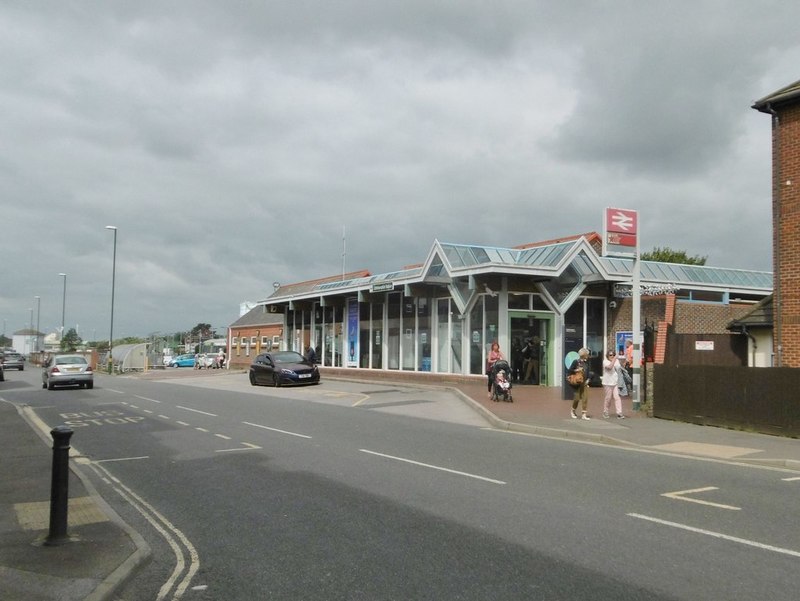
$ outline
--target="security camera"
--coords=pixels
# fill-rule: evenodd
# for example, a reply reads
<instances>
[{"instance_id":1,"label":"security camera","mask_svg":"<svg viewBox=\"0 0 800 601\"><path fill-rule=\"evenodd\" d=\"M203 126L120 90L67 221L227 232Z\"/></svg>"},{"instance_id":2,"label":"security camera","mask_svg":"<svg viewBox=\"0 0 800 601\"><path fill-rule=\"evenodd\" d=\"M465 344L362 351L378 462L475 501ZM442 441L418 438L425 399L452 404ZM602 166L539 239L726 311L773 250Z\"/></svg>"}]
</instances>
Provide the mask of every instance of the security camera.
<instances>
[{"instance_id":1,"label":"security camera","mask_svg":"<svg viewBox=\"0 0 800 601\"><path fill-rule=\"evenodd\" d=\"M617 307L617 304L615 300L611 300L609 303L609 308L613 310L614 309Z\"/></svg>"}]
</instances>

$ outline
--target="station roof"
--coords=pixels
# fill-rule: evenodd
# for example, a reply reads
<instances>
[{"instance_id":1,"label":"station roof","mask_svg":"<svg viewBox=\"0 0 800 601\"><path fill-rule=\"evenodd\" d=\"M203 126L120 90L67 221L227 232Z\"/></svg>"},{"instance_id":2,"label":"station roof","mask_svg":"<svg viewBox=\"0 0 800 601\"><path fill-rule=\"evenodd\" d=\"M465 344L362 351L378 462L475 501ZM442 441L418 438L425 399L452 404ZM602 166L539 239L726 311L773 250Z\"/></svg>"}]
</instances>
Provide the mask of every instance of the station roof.
<instances>
[{"instance_id":1,"label":"station roof","mask_svg":"<svg viewBox=\"0 0 800 601\"><path fill-rule=\"evenodd\" d=\"M303 286L295 284L279 288L261 303L271 304L288 301L380 289L381 284L391 284L393 288L397 286L428 283L451 284L457 280L498 275L528 276L537 281L555 279L567 271L585 282L631 283L634 259L603 256L597 250L599 237L595 232L562 239L513 247L461 244L435 241L424 263L389 273L373 275L366 272L358 272L351 277L327 278L310 282ZM732 293L766 295L772 292L773 280L771 272L645 261L640 261L640 280L643 285L669 285L675 288L728 291Z\"/></svg>"}]
</instances>

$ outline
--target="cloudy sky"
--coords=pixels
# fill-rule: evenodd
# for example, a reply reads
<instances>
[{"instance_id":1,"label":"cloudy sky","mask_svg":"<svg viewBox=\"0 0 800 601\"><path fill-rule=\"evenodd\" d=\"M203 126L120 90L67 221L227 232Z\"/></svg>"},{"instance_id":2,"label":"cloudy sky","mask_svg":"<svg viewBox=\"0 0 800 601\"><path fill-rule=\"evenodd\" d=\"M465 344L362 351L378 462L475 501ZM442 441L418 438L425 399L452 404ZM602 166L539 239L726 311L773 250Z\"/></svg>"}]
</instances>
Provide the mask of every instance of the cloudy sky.
<instances>
[{"instance_id":1,"label":"cloudy sky","mask_svg":"<svg viewBox=\"0 0 800 601\"><path fill-rule=\"evenodd\" d=\"M348 0L112 2L62 1L0 2L0 219L3 251L0 267L0 316L7 336L37 320L45 334L62 325L63 272L67 273L65 322L87 340L109 337L113 236L107 225L118 226L114 338L189 330L200 321L221 328L238 318L240 303L266 298L274 281L289 283L342 273L342 230L346 232L346 269L383 273L424 260L434 240L508 246L601 229L605 206L639 210L642 251L661 245L708 257L709 266L771 270L770 118L749 108L754 101L800 78L800 3L705 0L679 1Z\"/></svg>"}]
</instances>

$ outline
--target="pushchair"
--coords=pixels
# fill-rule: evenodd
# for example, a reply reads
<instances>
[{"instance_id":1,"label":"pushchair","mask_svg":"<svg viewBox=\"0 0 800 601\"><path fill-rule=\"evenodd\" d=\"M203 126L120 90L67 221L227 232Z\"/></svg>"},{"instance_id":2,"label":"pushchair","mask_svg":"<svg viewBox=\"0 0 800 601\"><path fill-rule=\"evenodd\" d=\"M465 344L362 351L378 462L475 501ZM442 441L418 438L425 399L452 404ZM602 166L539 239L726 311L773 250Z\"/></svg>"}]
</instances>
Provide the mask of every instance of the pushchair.
<instances>
[{"instance_id":1,"label":"pushchair","mask_svg":"<svg viewBox=\"0 0 800 601\"><path fill-rule=\"evenodd\" d=\"M498 401L502 400L508 402L513 402L513 398L511 394L511 383L508 377L510 373L510 367L507 361L502 359L495 362L491 369L492 385L492 401ZM502 371L504 377L501 382L497 379Z\"/></svg>"}]
</instances>

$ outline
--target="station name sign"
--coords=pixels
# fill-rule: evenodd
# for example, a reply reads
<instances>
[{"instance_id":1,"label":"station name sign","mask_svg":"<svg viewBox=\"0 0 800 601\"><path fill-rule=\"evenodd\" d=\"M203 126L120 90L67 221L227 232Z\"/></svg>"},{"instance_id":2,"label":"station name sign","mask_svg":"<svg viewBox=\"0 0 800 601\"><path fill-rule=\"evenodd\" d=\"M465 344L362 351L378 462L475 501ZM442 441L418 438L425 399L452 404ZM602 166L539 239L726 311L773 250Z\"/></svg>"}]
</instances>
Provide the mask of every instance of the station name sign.
<instances>
[{"instance_id":1,"label":"station name sign","mask_svg":"<svg viewBox=\"0 0 800 601\"><path fill-rule=\"evenodd\" d=\"M394 290L394 282L385 282L381 283L373 284L371 288L371 292L383 292L390 291Z\"/></svg>"},{"instance_id":2,"label":"station name sign","mask_svg":"<svg viewBox=\"0 0 800 601\"><path fill-rule=\"evenodd\" d=\"M640 286L640 296L658 296L672 294L678 291L679 287L673 284L660 284L656 285L644 285ZM628 298L632 297L632 286L623 284L615 284L613 294L614 298Z\"/></svg>"}]
</instances>

